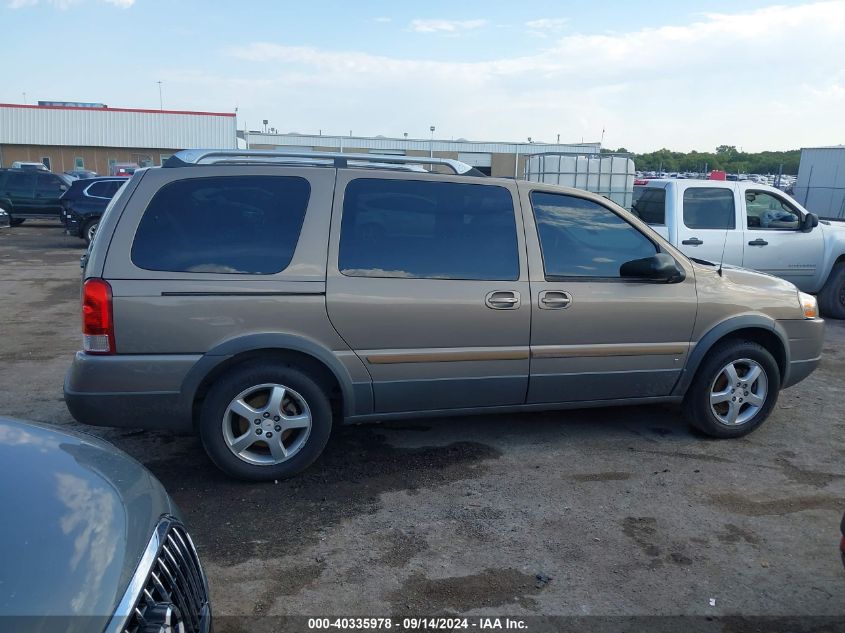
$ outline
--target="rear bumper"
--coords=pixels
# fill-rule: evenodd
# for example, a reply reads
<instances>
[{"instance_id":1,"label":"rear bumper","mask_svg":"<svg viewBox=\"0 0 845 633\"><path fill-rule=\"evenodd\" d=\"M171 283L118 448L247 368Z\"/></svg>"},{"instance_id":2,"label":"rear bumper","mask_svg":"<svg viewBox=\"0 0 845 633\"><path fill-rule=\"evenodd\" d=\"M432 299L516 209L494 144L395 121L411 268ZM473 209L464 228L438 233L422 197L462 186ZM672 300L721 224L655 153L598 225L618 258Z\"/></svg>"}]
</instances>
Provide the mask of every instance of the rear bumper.
<instances>
[{"instance_id":1,"label":"rear bumper","mask_svg":"<svg viewBox=\"0 0 845 633\"><path fill-rule=\"evenodd\" d=\"M782 386L784 388L794 385L808 377L820 364L824 338L824 320L818 319L789 320L777 321L788 336L789 354L789 362L786 368Z\"/></svg>"},{"instance_id":2,"label":"rear bumper","mask_svg":"<svg viewBox=\"0 0 845 633\"><path fill-rule=\"evenodd\" d=\"M64 381L64 398L70 413L78 422L98 426L162 429L189 433L192 429L191 404L182 397L182 384L189 371L199 359L200 355L141 355L97 356L77 352Z\"/></svg>"}]
</instances>

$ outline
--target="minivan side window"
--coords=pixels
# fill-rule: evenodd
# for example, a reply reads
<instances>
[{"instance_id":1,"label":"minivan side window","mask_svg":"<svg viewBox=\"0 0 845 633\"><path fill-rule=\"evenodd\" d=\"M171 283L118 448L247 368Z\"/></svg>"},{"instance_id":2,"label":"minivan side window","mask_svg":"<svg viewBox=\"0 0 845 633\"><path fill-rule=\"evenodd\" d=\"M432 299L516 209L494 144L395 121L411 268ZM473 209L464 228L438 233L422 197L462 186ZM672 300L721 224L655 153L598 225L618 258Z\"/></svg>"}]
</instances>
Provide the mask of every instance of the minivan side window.
<instances>
[{"instance_id":1,"label":"minivan side window","mask_svg":"<svg viewBox=\"0 0 845 633\"><path fill-rule=\"evenodd\" d=\"M736 219L734 193L731 189L711 187L691 187L684 190L683 201L683 220L686 227L693 229L736 229Z\"/></svg>"},{"instance_id":2,"label":"minivan side window","mask_svg":"<svg viewBox=\"0 0 845 633\"><path fill-rule=\"evenodd\" d=\"M625 262L654 256L658 250L655 244L618 215L602 205L591 200L568 195L535 191L530 196L540 241L545 273L547 280L562 277L620 278L620 267Z\"/></svg>"},{"instance_id":3,"label":"minivan side window","mask_svg":"<svg viewBox=\"0 0 845 633\"><path fill-rule=\"evenodd\" d=\"M271 274L281 272L289 265L298 241L310 195L310 185L305 178L280 176L220 176L180 180L165 185L153 196L138 226L131 251L131 259L138 268L157 271L204 273Z\"/></svg>"},{"instance_id":4,"label":"minivan side window","mask_svg":"<svg viewBox=\"0 0 845 633\"><path fill-rule=\"evenodd\" d=\"M648 224L653 225L665 225L665 209L666 193L664 188L646 187L634 203L633 202L632 210L635 215Z\"/></svg>"},{"instance_id":5,"label":"minivan side window","mask_svg":"<svg viewBox=\"0 0 845 633\"><path fill-rule=\"evenodd\" d=\"M344 198L338 264L340 272L347 276L479 280L515 280L519 278L519 261L514 206L511 191L499 186L427 181L360 178L351 181L347 186Z\"/></svg>"}]
</instances>

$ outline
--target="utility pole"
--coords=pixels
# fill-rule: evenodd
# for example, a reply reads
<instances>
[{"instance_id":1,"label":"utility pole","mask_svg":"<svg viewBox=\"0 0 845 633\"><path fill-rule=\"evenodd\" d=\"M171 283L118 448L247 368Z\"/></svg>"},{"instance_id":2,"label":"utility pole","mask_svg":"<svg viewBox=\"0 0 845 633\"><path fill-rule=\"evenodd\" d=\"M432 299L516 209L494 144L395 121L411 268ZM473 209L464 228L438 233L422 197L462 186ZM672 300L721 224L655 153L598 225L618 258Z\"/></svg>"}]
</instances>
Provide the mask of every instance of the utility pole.
<instances>
[{"instance_id":1,"label":"utility pole","mask_svg":"<svg viewBox=\"0 0 845 633\"><path fill-rule=\"evenodd\" d=\"M435 126L433 125L431 126L430 127L431 136L430 143L430 158L433 158L433 138L435 130Z\"/></svg>"},{"instance_id":2,"label":"utility pole","mask_svg":"<svg viewBox=\"0 0 845 633\"><path fill-rule=\"evenodd\" d=\"M163 110L163 106L162 87L162 81L160 80L156 82L158 85L159 94L160 106L160 110Z\"/></svg>"}]
</instances>

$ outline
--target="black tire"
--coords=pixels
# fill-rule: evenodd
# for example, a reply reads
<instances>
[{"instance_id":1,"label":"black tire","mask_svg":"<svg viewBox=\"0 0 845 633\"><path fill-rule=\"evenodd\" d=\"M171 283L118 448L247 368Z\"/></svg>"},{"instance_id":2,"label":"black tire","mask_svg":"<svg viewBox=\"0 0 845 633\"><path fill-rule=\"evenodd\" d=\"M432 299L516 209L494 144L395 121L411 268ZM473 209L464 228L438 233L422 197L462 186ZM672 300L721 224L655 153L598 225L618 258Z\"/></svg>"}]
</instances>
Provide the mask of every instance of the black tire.
<instances>
[{"instance_id":1,"label":"black tire","mask_svg":"<svg viewBox=\"0 0 845 633\"><path fill-rule=\"evenodd\" d=\"M201 407L199 423L199 434L208 456L219 468L232 477L252 481L284 479L295 475L310 466L321 454L329 438L332 428L333 419L330 401L324 390L307 374L296 368L270 361L257 361L234 368L213 383ZM231 450L224 434L224 417L231 402L240 394L257 386L267 384L282 385L302 398L310 411L311 426L300 448L286 460L275 464L255 464L241 458ZM269 446L264 439L257 439L258 445L249 446L249 451L266 449L269 460ZM235 434L244 433L243 418L233 417L229 423L240 424L242 429ZM248 420L249 432L261 429L252 425L253 421ZM299 431L289 431L294 438ZM278 434L277 440L284 435Z\"/></svg>"},{"instance_id":2,"label":"black tire","mask_svg":"<svg viewBox=\"0 0 845 633\"><path fill-rule=\"evenodd\" d=\"M687 422L702 432L715 438L731 438L743 436L753 431L767 419L776 404L781 383L780 369L771 353L758 343L751 341L734 339L717 344L702 362L685 396L682 409ZM714 408L729 418L730 401L711 406L711 392L715 389L719 391L736 389L737 393L728 397L746 400L749 392L744 389L727 384L727 375L721 372L729 363L744 359L753 361L764 371L767 384L766 392L762 405L758 407L756 413L752 413L753 408L748 402L734 401L733 406L740 407L739 421L744 414L750 416L743 422L730 425L719 419L714 412ZM761 383L756 380L747 387L760 391ZM750 365L740 364L740 368L750 369Z\"/></svg>"},{"instance_id":3,"label":"black tire","mask_svg":"<svg viewBox=\"0 0 845 633\"><path fill-rule=\"evenodd\" d=\"M93 232L96 232L99 223L99 219L93 219L87 221L83 226L81 234L82 239L85 241L86 245L90 245L91 240L93 237L92 228L93 226Z\"/></svg>"},{"instance_id":4,"label":"black tire","mask_svg":"<svg viewBox=\"0 0 845 633\"><path fill-rule=\"evenodd\" d=\"M10 221L11 226L15 227L18 226L22 225L25 221L25 219L21 218L11 218Z\"/></svg>"},{"instance_id":5,"label":"black tire","mask_svg":"<svg viewBox=\"0 0 845 633\"><path fill-rule=\"evenodd\" d=\"M845 262L841 262L833 267L824 286L818 295L819 308L820 308L822 315L837 319L845 319Z\"/></svg>"}]
</instances>

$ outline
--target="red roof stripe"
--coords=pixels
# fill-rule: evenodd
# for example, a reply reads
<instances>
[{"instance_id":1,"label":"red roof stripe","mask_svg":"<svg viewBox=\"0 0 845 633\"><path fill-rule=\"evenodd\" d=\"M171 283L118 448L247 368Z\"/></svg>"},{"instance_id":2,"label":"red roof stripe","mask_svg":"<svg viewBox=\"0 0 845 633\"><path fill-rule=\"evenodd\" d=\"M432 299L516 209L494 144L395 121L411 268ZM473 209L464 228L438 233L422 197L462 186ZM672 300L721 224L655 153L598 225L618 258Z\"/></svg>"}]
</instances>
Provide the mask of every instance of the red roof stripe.
<instances>
[{"instance_id":1,"label":"red roof stripe","mask_svg":"<svg viewBox=\"0 0 845 633\"><path fill-rule=\"evenodd\" d=\"M99 108L68 106L48 106L0 103L0 107L5 108L14 108L44 110L76 110L102 112L128 112L139 113L162 114L197 115L212 116L235 117L235 113L208 112L200 111L187 111L167 110L145 109L119 108Z\"/></svg>"}]
</instances>

